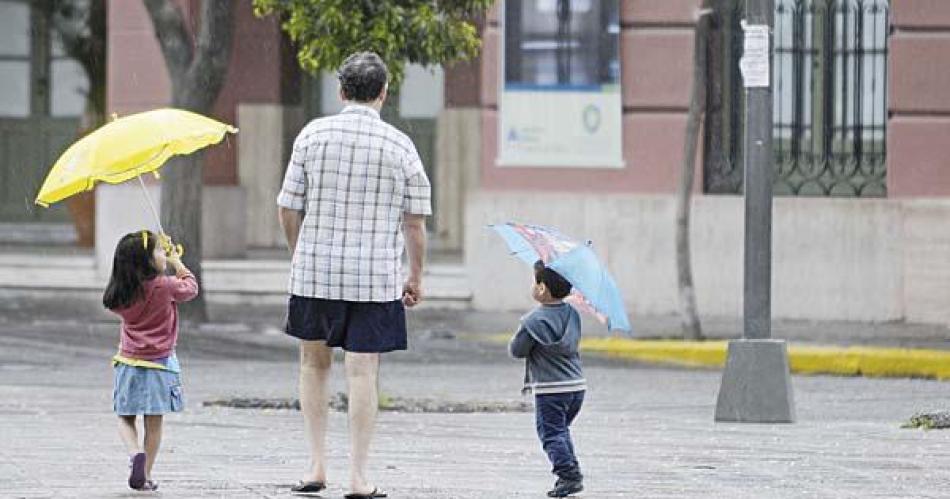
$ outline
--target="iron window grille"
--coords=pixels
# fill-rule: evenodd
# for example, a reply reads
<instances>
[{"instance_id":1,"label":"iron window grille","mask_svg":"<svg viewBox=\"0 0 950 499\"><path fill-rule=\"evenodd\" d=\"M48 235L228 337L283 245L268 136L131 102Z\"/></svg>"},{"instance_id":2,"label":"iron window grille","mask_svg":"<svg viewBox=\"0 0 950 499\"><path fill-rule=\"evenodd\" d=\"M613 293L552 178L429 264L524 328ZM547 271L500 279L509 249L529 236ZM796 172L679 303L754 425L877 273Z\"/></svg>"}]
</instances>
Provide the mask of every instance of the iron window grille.
<instances>
[{"instance_id":1,"label":"iron window grille","mask_svg":"<svg viewBox=\"0 0 950 499\"><path fill-rule=\"evenodd\" d=\"M779 195L807 196L886 197L885 173L887 105L886 95L889 7L887 0L775 0L774 11L772 78L773 102L774 194ZM744 16L744 0L728 0L718 16L710 40L710 71L705 144L704 191L713 194L736 194L742 191L743 174L742 147L744 104L742 82L738 66L743 41L740 21Z\"/></svg>"}]
</instances>

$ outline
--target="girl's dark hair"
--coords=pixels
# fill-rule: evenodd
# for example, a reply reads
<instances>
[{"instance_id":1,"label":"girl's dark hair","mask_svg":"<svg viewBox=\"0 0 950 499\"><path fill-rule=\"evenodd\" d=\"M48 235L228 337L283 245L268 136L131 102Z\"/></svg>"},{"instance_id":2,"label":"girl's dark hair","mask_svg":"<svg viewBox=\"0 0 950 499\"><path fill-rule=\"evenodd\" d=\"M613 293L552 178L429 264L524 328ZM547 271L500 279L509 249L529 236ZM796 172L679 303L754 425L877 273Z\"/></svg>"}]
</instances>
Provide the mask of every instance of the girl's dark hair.
<instances>
[{"instance_id":1,"label":"girl's dark hair","mask_svg":"<svg viewBox=\"0 0 950 499\"><path fill-rule=\"evenodd\" d=\"M537 260L534 265L535 279L536 283L543 283L550 292L552 297L556 299L560 299L566 297L570 292L573 286L565 278L555 271L545 266L542 260Z\"/></svg>"},{"instance_id":2,"label":"girl's dark hair","mask_svg":"<svg viewBox=\"0 0 950 499\"><path fill-rule=\"evenodd\" d=\"M154 233L147 231L140 231L127 234L120 240L116 248L113 261L111 277L103 295L103 305L108 309L114 310L128 307L141 297L143 290L142 283L157 276L158 272L153 263L152 257L157 239Z\"/></svg>"}]
</instances>

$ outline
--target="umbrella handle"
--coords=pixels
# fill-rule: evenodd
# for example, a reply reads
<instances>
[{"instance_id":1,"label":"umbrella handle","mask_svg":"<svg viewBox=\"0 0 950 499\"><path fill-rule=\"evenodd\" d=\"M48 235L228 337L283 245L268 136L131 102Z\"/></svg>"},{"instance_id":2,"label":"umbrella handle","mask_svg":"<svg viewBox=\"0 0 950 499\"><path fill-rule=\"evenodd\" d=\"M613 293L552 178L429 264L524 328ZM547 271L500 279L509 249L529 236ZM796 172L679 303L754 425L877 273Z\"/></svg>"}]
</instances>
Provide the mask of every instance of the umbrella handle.
<instances>
[{"instance_id":1,"label":"umbrella handle","mask_svg":"<svg viewBox=\"0 0 950 499\"><path fill-rule=\"evenodd\" d=\"M160 234L160 240L163 248L167 254L174 254L181 258L184 254L184 248L181 244L177 244L172 241L171 237L164 233Z\"/></svg>"}]
</instances>

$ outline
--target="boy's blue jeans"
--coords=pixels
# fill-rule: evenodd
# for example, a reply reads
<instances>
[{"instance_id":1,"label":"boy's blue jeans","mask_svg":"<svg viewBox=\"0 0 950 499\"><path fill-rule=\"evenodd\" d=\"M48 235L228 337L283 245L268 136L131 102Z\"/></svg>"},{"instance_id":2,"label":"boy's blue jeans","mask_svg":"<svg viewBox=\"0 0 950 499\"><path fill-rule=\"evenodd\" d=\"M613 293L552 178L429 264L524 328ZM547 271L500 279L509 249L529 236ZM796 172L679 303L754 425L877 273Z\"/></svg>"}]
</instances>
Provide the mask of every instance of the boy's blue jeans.
<instances>
[{"instance_id":1,"label":"boy's blue jeans","mask_svg":"<svg viewBox=\"0 0 950 499\"><path fill-rule=\"evenodd\" d=\"M580 390L573 392L536 395L536 428L544 450L553 466L552 472L562 479L567 480L580 480L582 477L579 464L576 458L569 428L582 406L585 392Z\"/></svg>"}]
</instances>

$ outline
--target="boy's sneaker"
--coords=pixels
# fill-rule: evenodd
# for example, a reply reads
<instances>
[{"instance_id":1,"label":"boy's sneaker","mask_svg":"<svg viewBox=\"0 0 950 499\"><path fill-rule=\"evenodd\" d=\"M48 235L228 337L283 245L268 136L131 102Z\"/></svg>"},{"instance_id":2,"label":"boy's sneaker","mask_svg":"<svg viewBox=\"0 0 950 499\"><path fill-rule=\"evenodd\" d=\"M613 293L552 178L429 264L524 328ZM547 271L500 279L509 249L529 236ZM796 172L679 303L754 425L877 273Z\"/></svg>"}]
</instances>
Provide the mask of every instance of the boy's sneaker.
<instances>
[{"instance_id":1,"label":"boy's sneaker","mask_svg":"<svg viewBox=\"0 0 950 499\"><path fill-rule=\"evenodd\" d=\"M582 480L565 480L559 478L556 482L554 488L547 492L547 496L557 498L566 497L580 492L584 489Z\"/></svg>"}]
</instances>

